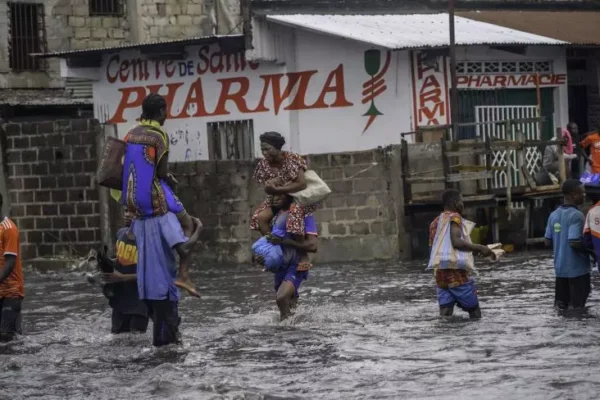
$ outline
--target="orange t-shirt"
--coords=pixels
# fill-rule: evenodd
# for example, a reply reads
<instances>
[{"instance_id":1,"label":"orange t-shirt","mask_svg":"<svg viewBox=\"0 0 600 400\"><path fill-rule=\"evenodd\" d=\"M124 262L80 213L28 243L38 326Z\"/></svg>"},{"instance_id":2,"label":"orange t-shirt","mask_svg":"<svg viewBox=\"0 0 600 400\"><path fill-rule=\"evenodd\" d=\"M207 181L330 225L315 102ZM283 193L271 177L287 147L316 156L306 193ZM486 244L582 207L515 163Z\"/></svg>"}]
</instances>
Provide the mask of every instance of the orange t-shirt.
<instances>
[{"instance_id":1,"label":"orange t-shirt","mask_svg":"<svg viewBox=\"0 0 600 400\"><path fill-rule=\"evenodd\" d=\"M11 273L0 285L0 298L24 298L24 283L20 251L19 230L12 220L6 217L0 223L0 250L2 254L0 258L0 268L3 268L5 263L4 255L12 255L16 256L16 262L14 268Z\"/></svg>"},{"instance_id":2,"label":"orange t-shirt","mask_svg":"<svg viewBox=\"0 0 600 400\"><path fill-rule=\"evenodd\" d=\"M586 148L590 147L590 156L592 164L591 169L593 174L600 173L600 135L597 131L588 135L581 143L581 147Z\"/></svg>"}]
</instances>

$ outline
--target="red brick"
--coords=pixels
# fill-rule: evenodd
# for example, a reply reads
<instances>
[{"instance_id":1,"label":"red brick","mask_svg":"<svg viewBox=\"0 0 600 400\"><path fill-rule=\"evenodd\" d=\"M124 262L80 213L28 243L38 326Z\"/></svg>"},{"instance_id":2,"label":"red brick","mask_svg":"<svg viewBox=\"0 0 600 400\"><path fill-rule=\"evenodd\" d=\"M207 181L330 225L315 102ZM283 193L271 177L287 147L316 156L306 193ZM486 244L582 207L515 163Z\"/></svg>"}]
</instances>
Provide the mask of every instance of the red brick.
<instances>
[{"instance_id":1,"label":"red brick","mask_svg":"<svg viewBox=\"0 0 600 400\"><path fill-rule=\"evenodd\" d=\"M14 217L20 217L25 216L27 215L26 210L24 205L13 204L12 206L11 204L11 215Z\"/></svg>"},{"instance_id":2,"label":"red brick","mask_svg":"<svg viewBox=\"0 0 600 400\"><path fill-rule=\"evenodd\" d=\"M54 204L45 204L47 205L42 205L42 211L43 215L48 216L54 216L58 215L58 206Z\"/></svg>"},{"instance_id":3,"label":"red brick","mask_svg":"<svg viewBox=\"0 0 600 400\"><path fill-rule=\"evenodd\" d=\"M6 152L6 157L8 165L9 164L20 163L21 161L21 151L19 150L10 150Z\"/></svg>"},{"instance_id":4,"label":"red brick","mask_svg":"<svg viewBox=\"0 0 600 400\"><path fill-rule=\"evenodd\" d=\"M96 231L92 229L87 229L83 230L79 230L78 233L78 241L81 242L94 242L97 240L96 235Z\"/></svg>"},{"instance_id":5,"label":"red brick","mask_svg":"<svg viewBox=\"0 0 600 400\"><path fill-rule=\"evenodd\" d=\"M31 244L42 243L43 239L43 231L34 230L32 231L27 231L27 237L26 241Z\"/></svg>"},{"instance_id":6,"label":"red brick","mask_svg":"<svg viewBox=\"0 0 600 400\"><path fill-rule=\"evenodd\" d=\"M63 176L57 177L57 187L60 188L72 188L74 185L74 177L71 175L65 175L67 176Z\"/></svg>"},{"instance_id":7,"label":"red brick","mask_svg":"<svg viewBox=\"0 0 600 400\"><path fill-rule=\"evenodd\" d=\"M53 122L49 121L45 121L47 122L41 122L37 124L37 130L38 134L44 134L53 133L54 131L54 126Z\"/></svg>"},{"instance_id":8,"label":"red brick","mask_svg":"<svg viewBox=\"0 0 600 400\"><path fill-rule=\"evenodd\" d=\"M69 203L65 204L60 204L59 209L60 215L75 215L75 204Z\"/></svg>"},{"instance_id":9,"label":"red brick","mask_svg":"<svg viewBox=\"0 0 600 400\"><path fill-rule=\"evenodd\" d=\"M79 215L86 215L93 214L94 204L92 203L80 203L76 205L76 214ZM61 209L62 211L62 206Z\"/></svg>"},{"instance_id":10,"label":"red brick","mask_svg":"<svg viewBox=\"0 0 600 400\"><path fill-rule=\"evenodd\" d=\"M28 190L32 190L39 189L40 187L40 178L38 177L30 177L28 178L23 178L23 189Z\"/></svg>"},{"instance_id":11,"label":"red brick","mask_svg":"<svg viewBox=\"0 0 600 400\"><path fill-rule=\"evenodd\" d=\"M17 136L21 135L21 125L16 123L9 123L4 126L4 130L6 135L9 136Z\"/></svg>"},{"instance_id":12,"label":"red brick","mask_svg":"<svg viewBox=\"0 0 600 400\"><path fill-rule=\"evenodd\" d=\"M70 228L69 227L69 222L68 217L54 217L51 219L52 223L52 229L58 230L62 230Z\"/></svg>"},{"instance_id":13,"label":"red brick","mask_svg":"<svg viewBox=\"0 0 600 400\"><path fill-rule=\"evenodd\" d=\"M68 201L68 191L64 189L60 189L62 190L53 190L52 193L52 202L59 203Z\"/></svg>"},{"instance_id":14,"label":"red brick","mask_svg":"<svg viewBox=\"0 0 600 400\"><path fill-rule=\"evenodd\" d=\"M32 191L22 191L18 192L18 198L17 202L22 204L25 203L33 203L34 201L34 192Z\"/></svg>"},{"instance_id":15,"label":"red brick","mask_svg":"<svg viewBox=\"0 0 600 400\"><path fill-rule=\"evenodd\" d=\"M43 189L53 189L57 188L57 178L52 176L45 176L40 178L40 188Z\"/></svg>"},{"instance_id":16,"label":"red brick","mask_svg":"<svg viewBox=\"0 0 600 400\"><path fill-rule=\"evenodd\" d=\"M39 191L35 191L34 200L37 203L41 203L50 202L51 200L51 191L43 190L45 191L37 190Z\"/></svg>"},{"instance_id":17,"label":"red brick","mask_svg":"<svg viewBox=\"0 0 600 400\"><path fill-rule=\"evenodd\" d=\"M48 164L46 163L38 163L31 165L31 174L34 175L48 175L49 171Z\"/></svg>"},{"instance_id":18,"label":"red brick","mask_svg":"<svg viewBox=\"0 0 600 400\"><path fill-rule=\"evenodd\" d=\"M15 222L18 227L22 230L35 229L35 222L34 218L29 217L26 217L22 218L15 218L16 220Z\"/></svg>"},{"instance_id":19,"label":"red brick","mask_svg":"<svg viewBox=\"0 0 600 400\"><path fill-rule=\"evenodd\" d=\"M39 218L35 218L35 229L40 230L48 230L52 228L52 222L51 218L47 217L37 217Z\"/></svg>"},{"instance_id":20,"label":"red brick","mask_svg":"<svg viewBox=\"0 0 600 400\"><path fill-rule=\"evenodd\" d=\"M30 148L30 137L13 137L11 141L12 143L12 149L26 149Z\"/></svg>"},{"instance_id":21,"label":"red brick","mask_svg":"<svg viewBox=\"0 0 600 400\"><path fill-rule=\"evenodd\" d=\"M62 242L73 243L77 242L77 231L75 230L64 230L60 231L60 239Z\"/></svg>"}]
</instances>

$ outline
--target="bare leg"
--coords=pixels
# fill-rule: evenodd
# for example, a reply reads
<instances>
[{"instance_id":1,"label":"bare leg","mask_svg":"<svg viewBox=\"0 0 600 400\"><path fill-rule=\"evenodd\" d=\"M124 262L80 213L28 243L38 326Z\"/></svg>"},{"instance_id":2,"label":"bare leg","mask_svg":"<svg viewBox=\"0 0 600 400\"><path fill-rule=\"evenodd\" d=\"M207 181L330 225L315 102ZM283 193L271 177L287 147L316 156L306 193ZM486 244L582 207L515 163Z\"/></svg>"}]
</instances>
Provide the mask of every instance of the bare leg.
<instances>
[{"instance_id":1,"label":"bare leg","mask_svg":"<svg viewBox=\"0 0 600 400\"><path fill-rule=\"evenodd\" d=\"M470 320L471 319L480 319L482 318L482 314L480 309L478 305L477 308L473 310L469 311Z\"/></svg>"},{"instance_id":2,"label":"bare leg","mask_svg":"<svg viewBox=\"0 0 600 400\"><path fill-rule=\"evenodd\" d=\"M258 218L258 226L259 230L263 236L268 235L271 231L271 220L273 219L274 215L271 207L267 207L266 209L259 213Z\"/></svg>"},{"instance_id":3,"label":"bare leg","mask_svg":"<svg viewBox=\"0 0 600 400\"><path fill-rule=\"evenodd\" d=\"M291 314L291 306L293 297L295 292L295 288L293 284L288 281L284 281L278 289L276 299L277 305L280 311L280 320L282 321L288 318Z\"/></svg>"},{"instance_id":4,"label":"bare leg","mask_svg":"<svg viewBox=\"0 0 600 400\"><path fill-rule=\"evenodd\" d=\"M440 306L440 316L445 317L449 317L453 315L454 307L455 306Z\"/></svg>"},{"instance_id":5,"label":"bare leg","mask_svg":"<svg viewBox=\"0 0 600 400\"><path fill-rule=\"evenodd\" d=\"M182 257L180 257L178 276L177 280L175 281L175 285L180 288L188 292L191 296L200 298L200 295L197 291L189 276L189 259ZM181 216L179 220L181 224L185 236L189 238L193 234L194 226L193 221L190 215L186 213L185 215Z\"/></svg>"},{"instance_id":6,"label":"bare leg","mask_svg":"<svg viewBox=\"0 0 600 400\"><path fill-rule=\"evenodd\" d=\"M309 270L312 266L308 253L306 251L298 249L297 252L299 258L298 263L297 271L301 272ZM301 243L306 239L304 236L300 235L294 235L294 240Z\"/></svg>"}]
</instances>

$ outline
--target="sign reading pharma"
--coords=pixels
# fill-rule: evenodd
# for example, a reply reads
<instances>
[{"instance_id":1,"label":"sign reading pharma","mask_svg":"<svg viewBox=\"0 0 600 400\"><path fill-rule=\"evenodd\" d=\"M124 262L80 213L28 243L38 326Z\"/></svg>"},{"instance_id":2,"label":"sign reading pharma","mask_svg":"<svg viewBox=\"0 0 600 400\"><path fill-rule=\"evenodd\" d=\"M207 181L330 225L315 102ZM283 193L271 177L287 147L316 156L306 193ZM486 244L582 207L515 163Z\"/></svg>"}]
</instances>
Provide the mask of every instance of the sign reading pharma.
<instances>
[{"instance_id":1,"label":"sign reading pharma","mask_svg":"<svg viewBox=\"0 0 600 400\"><path fill-rule=\"evenodd\" d=\"M134 52L122 52L107 56L103 60L101 79L93 86L97 113L102 120L117 125L119 136L123 137L139 117L143 98L150 93L159 93L166 98L168 105L168 118L165 126L170 136L171 146L170 161L191 161L208 158L207 124L243 121L252 121L256 136L263 131L274 130L284 133L289 131L290 118L287 114L292 111L299 112L300 116L325 110L333 111L325 121L339 120L348 122L353 131L346 133L355 137L365 136L373 132L373 126L387 114L386 97L394 94L387 90L386 74L391 68L391 52L376 50L357 51L352 59L336 59L327 64L315 62L310 68L301 66L295 71L273 64L260 64L247 61L243 52L225 53L215 44L187 48L188 56L184 61L149 60ZM319 118L306 118L313 121Z\"/></svg>"},{"instance_id":2,"label":"sign reading pharma","mask_svg":"<svg viewBox=\"0 0 600 400\"><path fill-rule=\"evenodd\" d=\"M567 83L567 74L550 72L552 68L552 61L511 61L502 62L490 61L460 62L457 74L457 86L459 90L532 89L538 87L565 87ZM415 127L431 125L444 125L449 123L450 108L449 99L450 65L447 57L430 57L424 52L415 52L411 56L412 62L413 100ZM534 71L539 68L543 71Z\"/></svg>"}]
</instances>

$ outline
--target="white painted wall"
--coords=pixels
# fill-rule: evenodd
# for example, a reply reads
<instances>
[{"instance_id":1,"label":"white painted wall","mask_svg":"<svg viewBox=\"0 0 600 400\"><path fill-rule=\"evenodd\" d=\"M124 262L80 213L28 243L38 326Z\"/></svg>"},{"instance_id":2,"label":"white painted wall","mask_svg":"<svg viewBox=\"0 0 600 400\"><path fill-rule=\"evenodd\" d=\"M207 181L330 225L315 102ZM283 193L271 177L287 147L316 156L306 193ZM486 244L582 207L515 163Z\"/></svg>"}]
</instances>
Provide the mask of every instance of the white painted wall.
<instances>
[{"instance_id":1,"label":"white painted wall","mask_svg":"<svg viewBox=\"0 0 600 400\"><path fill-rule=\"evenodd\" d=\"M198 56L199 46L186 49L189 55L188 60L193 66L193 74L179 75L179 61L175 74L167 79L163 63L159 64L160 76L156 76L156 65L154 61L148 61L149 78L143 81L131 79L133 73L129 69L129 78L125 83L118 78L110 83L107 76L116 77L121 64L111 60L114 55L105 55L98 81L94 84L95 115L103 122L113 120L120 103L127 102L122 93L136 87L162 84L159 94L167 95L167 84L182 83L173 98L172 115L181 113L190 88L197 79L201 79L206 109L209 114L213 113L223 93L224 80L231 78L247 79L249 88L244 98L248 108L257 112L243 112L234 101L226 101L228 115L214 115L166 120L165 127L171 136L171 161L192 160L207 159L207 122L253 119L256 143L260 134L270 130L278 131L287 138L288 148L304 154L348 151L375 148L400 141L400 133L410 130L410 92L407 53L389 53L390 61L387 71L383 77L382 93L374 99L375 105L382 114L364 131L370 117L364 116L371 103L363 104L363 84L371 79L364 67L364 51L370 48L353 42L299 32L288 36L287 64L281 65L262 63L255 70L247 66L244 71L197 74L194 69L201 61ZM123 137L134 124L141 112L140 106L126 109L123 115L126 122L117 123L119 136ZM274 99L282 95L290 82L295 83L289 97L282 102L279 112L275 112ZM119 62L143 58L137 51L119 52ZM291 103L304 105L298 110L284 110ZM239 82L231 85L231 94L241 90ZM388 52L382 50L380 71L382 69ZM278 91L272 87L276 78L279 83ZM210 54L218 51L218 46L212 45ZM264 108L256 110L264 96ZM129 101L134 101L137 96L132 95ZM280 79L271 75L283 74ZM299 89L304 84L306 91ZM256 156L260 154L256 145Z\"/></svg>"},{"instance_id":2,"label":"white painted wall","mask_svg":"<svg viewBox=\"0 0 600 400\"><path fill-rule=\"evenodd\" d=\"M297 30L297 69L302 70L318 69L327 71L337 68L341 63L344 67L345 89L346 99L354 105L344 108L342 113L329 109L322 109L299 113L300 149L302 153L322 153L370 149L391 144L400 143L401 133L411 131L412 97L409 56L409 52L392 52L381 49L380 70L384 67L386 57L389 52L390 64L383 78L386 90L374 99L375 107L384 115L379 115L364 133L369 117L364 115L369 109L371 102L363 104L363 84L372 79L365 69L365 51L374 48L356 42ZM319 82L324 83L327 76L319 73Z\"/></svg>"},{"instance_id":3,"label":"white painted wall","mask_svg":"<svg viewBox=\"0 0 600 400\"><path fill-rule=\"evenodd\" d=\"M110 83L106 74L113 77L120 71L117 63L108 64L114 55L106 55L94 89L95 114L103 122L111 120L123 99L122 93L135 87L162 85L159 93L167 95L166 84L181 84L173 97L171 114L176 115L181 113L193 83L200 79L206 111L204 116L169 119L165 126L171 137L171 161L190 161L208 159L207 123L233 120L252 119L254 124L256 156L260 156L258 136L263 132L273 130L282 133L287 139L286 149L305 154L364 150L401 142L401 133L413 131L413 104L412 79L409 52L380 50L378 75L383 69L389 52L390 61L387 70L379 79L376 89L381 91L373 101L380 114L366 130L370 100L363 105L363 99L370 92L362 87L372 78L365 70L365 51L374 49L367 45L326 35L280 27L277 42L281 58L269 63L255 64L252 69L249 63L244 70L197 73L196 67L204 63L199 54L200 46L186 48L192 73L180 75L179 62L175 62L176 72L170 77L166 77L164 61L159 63L160 76L156 76L156 63L149 60L149 78L142 81L129 78L125 83L118 79ZM554 73L566 73L565 49L557 47L530 47L526 55L518 55L480 46L459 49L457 60L554 60ZM556 126L565 126L568 120L567 85L557 87L555 98L556 109L555 122ZM245 81L249 86L243 97L247 110L240 109L240 104L230 100L224 102L227 114L214 115L217 104L227 96L225 88L229 79L237 79L229 88L229 94L245 90L242 85ZM141 106L125 109L123 116L126 121L117 123L120 138L124 136L141 113ZM136 50L119 53L120 61L142 58ZM212 57L219 49L217 45L212 45L208 54ZM276 98L282 99L279 111L275 111ZM294 104L304 104L300 109L285 109ZM193 107L188 110L191 116L197 109Z\"/></svg>"}]
</instances>

